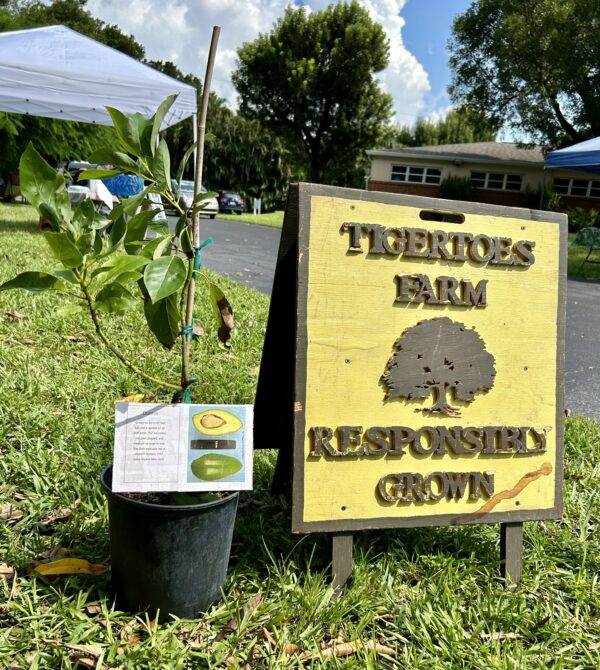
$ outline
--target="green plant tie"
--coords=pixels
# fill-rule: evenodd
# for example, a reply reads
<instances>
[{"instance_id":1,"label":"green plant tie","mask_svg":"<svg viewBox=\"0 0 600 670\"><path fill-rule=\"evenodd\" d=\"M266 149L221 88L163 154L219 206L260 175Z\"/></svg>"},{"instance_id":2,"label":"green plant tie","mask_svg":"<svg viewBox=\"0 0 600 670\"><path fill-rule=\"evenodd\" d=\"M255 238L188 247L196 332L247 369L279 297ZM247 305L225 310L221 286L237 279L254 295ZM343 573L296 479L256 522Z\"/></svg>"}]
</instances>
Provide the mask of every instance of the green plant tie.
<instances>
[{"instance_id":1,"label":"green plant tie","mask_svg":"<svg viewBox=\"0 0 600 670\"><path fill-rule=\"evenodd\" d=\"M187 404L191 404L191 386L198 378L194 375L190 375L186 387L175 392L173 399L176 400L183 400L183 403Z\"/></svg>"},{"instance_id":2,"label":"green plant tie","mask_svg":"<svg viewBox=\"0 0 600 670\"><path fill-rule=\"evenodd\" d=\"M192 321L190 325L186 325L182 327L182 334L186 336L187 336L188 340L191 340L193 334L194 324L194 320L192 317Z\"/></svg>"},{"instance_id":3,"label":"green plant tie","mask_svg":"<svg viewBox=\"0 0 600 670\"><path fill-rule=\"evenodd\" d=\"M201 266L201 250L213 242L213 238L207 238L204 242L197 246L192 247L194 252L194 258L193 275L194 279L195 279Z\"/></svg>"}]
</instances>

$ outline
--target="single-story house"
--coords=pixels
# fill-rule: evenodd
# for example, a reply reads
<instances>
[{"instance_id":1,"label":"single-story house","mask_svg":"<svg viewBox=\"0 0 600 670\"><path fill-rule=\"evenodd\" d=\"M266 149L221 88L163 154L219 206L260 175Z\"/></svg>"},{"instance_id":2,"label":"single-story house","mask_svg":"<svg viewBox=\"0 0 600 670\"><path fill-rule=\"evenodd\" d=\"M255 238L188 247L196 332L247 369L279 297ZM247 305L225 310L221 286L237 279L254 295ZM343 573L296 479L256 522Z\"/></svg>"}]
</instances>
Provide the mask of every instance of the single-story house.
<instances>
[{"instance_id":1,"label":"single-story house","mask_svg":"<svg viewBox=\"0 0 600 670\"><path fill-rule=\"evenodd\" d=\"M438 197L438 185L447 177L452 175L469 179L475 188L474 201L509 206L538 207L537 201L544 181L544 154L540 146L522 147L515 143L503 142L481 142L475 143L455 144L375 150L366 151L371 163L370 175L367 184L368 190ZM600 208L600 178L594 178L589 173L552 169L546 171L546 186L561 196L563 208L579 206L589 209Z\"/></svg>"}]
</instances>

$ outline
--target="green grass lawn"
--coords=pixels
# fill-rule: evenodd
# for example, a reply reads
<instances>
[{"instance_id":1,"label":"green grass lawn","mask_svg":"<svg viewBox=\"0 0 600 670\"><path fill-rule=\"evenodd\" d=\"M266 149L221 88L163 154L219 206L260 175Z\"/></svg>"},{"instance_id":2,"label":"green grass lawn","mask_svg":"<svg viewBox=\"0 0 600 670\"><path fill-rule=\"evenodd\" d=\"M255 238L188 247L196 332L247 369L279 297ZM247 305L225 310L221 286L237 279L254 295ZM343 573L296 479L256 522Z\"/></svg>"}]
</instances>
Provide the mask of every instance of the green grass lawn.
<instances>
[{"instance_id":1,"label":"green grass lawn","mask_svg":"<svg viewBox=\"0 0 600 670\"><path fill-rule=\"evenodd\" d=\"M329 545L326 535L291 536L289 502L269 492L275 453L259 451L255 460L255 491L242 493L223 601L198 620L150 626L143 615L136 616L115 610L109 588L110 575L37 577L32 574L34 564L62 551L99 563L109 562L107 511L97 478L102 466L111 460L115 398L142 391L157 402L170 400L161 390L147 387L103 350L83 317L58 317L59 297L6 291L0 294L0 506L12 505L13 521L0 521L0 667L45 670L86 667L139 669L278 668L430 669L600 668L600 429L592 419L568 418L566 434L565 512L562 520L525 524L524 587L514 592L503 589L498 575L499 527L490 525L356 533L354 582L336 599L328 582ZM230 352L218 346L204 291L199 295L198 314L206 333L195 345L195 400L234 403L253 402L269 300L252 290L216 277L234 307L237 325ZM26 268L54 268L28 207L2 206L0 210L0 282ZM147 372L168 376L176 370L177 358L142 335L135 346L124 338L132 326L143 333L142 314L105 318L107 331ZM396 656L372 655L363 650L349 657L324 659L325 648L353 641L377 642L394 650ZM77 650L66 645L89 645L101 655L86 666L76 660ZM293 648L295 644L302 657L287 655ZM269 445L279 436L268 435Z\"/></svg>"},{"instance_id":2,"label":"green grass lawn","mask_svg":"<svg viewBox=\"0 0 600 670\"><path fill-rule=\"evenodd\" d=\"M277 211L275 212L257 215L245 212L240 215L234 213L230 214L218 214L216 218L230 220L277 228L281 228L283 224L284 211Z\"/></svg>"},{"instance_id":3,"label":"green grass lawn","mask_svg":"<svg viewBox=\"0 0 600 670\"><path fill-rule=\"evenodd\" d=\"M569 233L568 271L569 276L580 277L590 279L600 280L600 250L594 250L588 259L599 263L592 263L588 262L583 265L582 264L588 254L589 246L573 245L572 243L576 236L574 233Z\"/></svg>"}]
</instances>

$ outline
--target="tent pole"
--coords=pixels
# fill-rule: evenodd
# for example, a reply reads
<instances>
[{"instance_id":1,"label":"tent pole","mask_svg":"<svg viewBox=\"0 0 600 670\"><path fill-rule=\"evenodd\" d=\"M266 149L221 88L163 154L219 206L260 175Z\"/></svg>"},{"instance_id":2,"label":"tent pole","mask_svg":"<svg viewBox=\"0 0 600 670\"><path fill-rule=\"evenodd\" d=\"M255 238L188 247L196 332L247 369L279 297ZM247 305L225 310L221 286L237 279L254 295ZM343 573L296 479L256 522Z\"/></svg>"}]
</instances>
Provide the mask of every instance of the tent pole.
<instances>
[{"instance_id":1,"label":"tent pole","mask_svg":"<svg viewBox=\"0 0 600 670\"><path fill-rule=\"evenodd\" d=\"M198 137L197 119L197 115L195 112L192 116L193 132L193 143L197 145ZM197 167L197 153L195 150L193 153L194 176L194 180L196 175Z\"/></svg>"}]
</instances>

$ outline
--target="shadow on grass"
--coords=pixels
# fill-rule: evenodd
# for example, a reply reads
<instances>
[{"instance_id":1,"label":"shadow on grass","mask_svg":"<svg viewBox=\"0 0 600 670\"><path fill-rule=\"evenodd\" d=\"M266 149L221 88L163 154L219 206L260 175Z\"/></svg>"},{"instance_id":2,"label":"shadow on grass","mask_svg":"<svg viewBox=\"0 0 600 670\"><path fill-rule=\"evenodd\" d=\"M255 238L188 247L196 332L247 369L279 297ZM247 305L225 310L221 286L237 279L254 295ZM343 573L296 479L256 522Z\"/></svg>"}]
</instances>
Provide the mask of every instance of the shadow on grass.
<instances>
[{"instance_id":1,"label":"shadow on grass","mask_svg":"<svg viewBox=\"0 0 600 670\"><path fill-rule=\"evenodd\" d=\"M4 234L13 233L26 233L30 234L39 232L37 222L0 222L0 235Z\"/></svg>"},{"instance_id":2,"label":"shadow on grass","mask_svg":"<svg viewBox=\"0 0 600 670\"><path fill-rule=\"evenodd\" d=\"M310 566L311 570L319 571L326 570L331 562L331 547L330 534L322 533L299 535L291 533L291 503L285 496L272 494L270 490L277 452L269 455L269 462L257 469L254 491L243 494L240 499L232 549L232 565L254 572L261 577L265 577L273 558L291 560L296 566ZM355 551L373 555L398 553L413 558L444 554L459 558L470 559L474 556L483 564L493 565L499 561L498 541L500 532L500 524L488 525L475 524L456 527L429 527L406 529L358 531L354 533Z\"/></svg>"}]
</instances>

